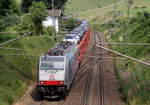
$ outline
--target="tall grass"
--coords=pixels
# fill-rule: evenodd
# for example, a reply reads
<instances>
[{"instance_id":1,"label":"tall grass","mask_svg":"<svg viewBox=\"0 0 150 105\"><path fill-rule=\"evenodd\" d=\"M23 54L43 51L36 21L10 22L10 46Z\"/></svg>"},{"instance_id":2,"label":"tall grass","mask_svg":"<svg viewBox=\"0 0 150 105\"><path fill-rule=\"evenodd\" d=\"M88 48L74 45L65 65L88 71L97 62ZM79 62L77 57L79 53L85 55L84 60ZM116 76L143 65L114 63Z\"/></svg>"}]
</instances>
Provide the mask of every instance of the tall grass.
<instances>
[{"instance_id":1,"label":"tall grass","mask_svg":"<svg viewBox=\"0 0 150 105\"><path fill-rule=\"evenodd\" d=\"M37 65L39 57L38 56L36 57L18 56L12 56L9 54L25 54L36 55L40 55L46 51L54 45L55 43L52 37L46 36L40 36L42 37L36 36L30 36L23 39L19 40L14 43L12 43L6 47L14 47L22 49L26 49L26 51L14 51L0 50L0 58L1 56L0 63L0 101L0 105L10 105L22 95L26 90L29 85L35 80L36 80ZM2 54L6 53L5 54L5 55Z\"/></svg>"},{"instance_id":2,"label":"tall grass","mask_svg":"<svg viewBox=\"0 0 150 105\"><path fill-rule=\"evenodd\" d=\"M66 5L65 13L68 15L75 14L77 14L81 12L97 8L101 8L102 7L113 3L113 0L68 0L67 4Z\"/></svg>"},{"instance_id":3,"label":"tall grass","mask_svg":"<svg viewBox=\"0 0 150 105\"><path fill-rule=\"evenodd\" d=\"M150 101L150 95L149 97L150 91L150 86L149 82L150 78L150 69L148 66L141 64L138 63L134 61L129 60L119 61L118 60L114 63L116 63L117 77L118 75L119 82L121 86L121 90L124 96L125 97L123 97L127 104L132 105L149 105ZM150 27L149 22L150 24L150 13L143 11L145 12L138 13L137 16L131 18L130 23L130 25L126 24L128 22L127 18L126 18L119 20L118 19L118 23L121 24L117 26L118 29L116 33L111 37L107 37L109 42L128 42L150 43L149 29ZM149 46L139 45L140 46L134 45L130 46L112 45L111 47L115 50L122 53L136 58L147 62L150 60L150 56L149 54L150 50ZM109 27L108 28L109 24L101 26L105 28L102 29L110 29L115 26L109 25L113 27ZM120 37L124 38L122 39L124 40L120 40ZM107 36L110 36L108 32Z\"/></svg>"},{"instance_id":4,"label":"tall grass","mask_svg":"<svg viewBox=\"0 0 150 105\"><path fill-rule=\"evenodd\" d=\"M99 8L91 10L86 12L81 13L77 14L79 15L78 17L91 21L92 24L102 24L106 23L110 21L113 21L114 11L114 5L110 5L112 6L107 6L104 8ZM134 16L138 13L137 12L145 10L150 11L150 1L148 0L133 0L134 2L132 7L131 5L130 12L130 17ZM117 18L122 18L127 16L128 10L128 0L122 0L122 2L118 3L116 6L116 14ZM102 0L104 1L106 0Z\"/></svg>"}]
</instances>

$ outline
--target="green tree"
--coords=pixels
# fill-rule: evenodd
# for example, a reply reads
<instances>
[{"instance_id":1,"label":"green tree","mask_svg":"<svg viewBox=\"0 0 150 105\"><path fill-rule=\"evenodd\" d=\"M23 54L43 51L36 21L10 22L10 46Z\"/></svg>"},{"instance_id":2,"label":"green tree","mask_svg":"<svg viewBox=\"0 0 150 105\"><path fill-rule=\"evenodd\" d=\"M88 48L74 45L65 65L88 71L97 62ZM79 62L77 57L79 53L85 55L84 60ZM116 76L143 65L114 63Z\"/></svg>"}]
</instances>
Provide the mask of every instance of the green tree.
<instances>
[{"instance_id":1,"label":"green tree","mask_svg":"<svg viewBox=\"0 0 150 105\"><path fill-rule=\"evenodd\" d=\"M16 4L15 0L0 0L0 17L2 17L12 14L20 12L19 11Z\"/></svg>"},{"instance_id":2,"label":"green tree","mask_svg":"<svg viewBox=\"0 0 150 105\"><path fill-rule=\"evenodd\" d=\"M33 32L34 28L32 19L30 14L27 13L23 15L20 17L20 23L17 25L16 26L14 30L21 31Z\"/></svg>"},{"instance_id":3,"label":"green tree","mask_svg":"<svg viewBox=\"0 0 150 105\"><path fill-rule=\"evenodd\" d=\"M22 0L21 7L22 11L26 13L30 12L29 11L29 8L32 4L33 1L36 1L34 0Z\"/></svg>"},{"instance_id":4,"label":"green tree","mask_svg":"<svg viewBox=\"0 0 150 105\"><path fill-rule=\"evenodd\" d=\"M31 18L32 19L34 24L35 34L40 35L42 34L42 30L43 26L42 28L42 22L48 14L47 9L44 3L42 1L40 2L33 2L32 6L29 8L30 12Z\"/></svg>"},{"instance_id":5,"label":"green tree","mask_svg":"<svg viewBox=\"0 0 150 105\"><path fill-rule=\"evenodd\" d=\"M65 4L68 0L53 0L54 1L54 4L53 5L54 5L54 9L64 9L65 6ZM47 6L48 9L52 9L52 0L43 0ZM42 1L42 0L41 0Z\"/></svg>"},{"instance_id":6,"label":"green tree","mask_svg":"<svg viewBox=\"0 0 150 105\"><path fill-rule=\"evenodd\" d=\"M69 30L71 30L77 26L76 21L74 18L72 18L68 20L63 22L63 28Z\"/></svg>"},{"instance_id":7,"label":"green tree","mask_svg":"<svg viewBox=\"0 0 150 105\"><path fill-rule=\"evenodd\" d=\"M47 9L52 9L52 0L26 0L22 0L21 7L22 5L22 11L26 13L30 12L29 11L29 7L33 4L31 3L34 1L38 2L43 1L47 7ZM53 0L54 2L54 9L60 9L64 10L65 6L65 3L69 0Z\"/></svg>"},{"instance_id":8,"label":"green tree","mask_svg":"<svg viewBox=\"0 0 150 105\"><path fill-rule=\"evenodd\" d=\"M5 29L4 20L2 19L0 19L0 31Z\"/></svg>"}]
</instances>

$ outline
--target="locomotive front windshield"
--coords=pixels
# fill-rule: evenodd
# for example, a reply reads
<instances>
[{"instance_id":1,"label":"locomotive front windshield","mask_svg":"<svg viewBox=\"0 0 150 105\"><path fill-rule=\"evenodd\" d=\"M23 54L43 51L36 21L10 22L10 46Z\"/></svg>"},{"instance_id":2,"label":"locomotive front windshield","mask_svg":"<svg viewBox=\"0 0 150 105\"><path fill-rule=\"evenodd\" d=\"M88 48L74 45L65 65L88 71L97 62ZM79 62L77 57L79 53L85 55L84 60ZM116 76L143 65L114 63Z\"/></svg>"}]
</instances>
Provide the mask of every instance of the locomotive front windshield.
<instances>
[{"instance_id":1,"label":"locomotive front windshield","mask_svg":"<svg viewBox=\"0 0 150 105\"><path fill-rule=\"evenodd\" d=\"M65 37L65 39L74 39L75 38L75 34L67 34Z\"/></svg>"},{"instance_id":2,"label":"locomotive front windshield","mask_svg":"<svg viewBox=\"0 0 150 105\"><path fill-rule=\"evenodd\" d=\"M41 58L41 61L40 70L64 70L64 58L60 57L62 58L56 57L57 58L53 57L55 58Z\"/></svg>"}]
</instances>

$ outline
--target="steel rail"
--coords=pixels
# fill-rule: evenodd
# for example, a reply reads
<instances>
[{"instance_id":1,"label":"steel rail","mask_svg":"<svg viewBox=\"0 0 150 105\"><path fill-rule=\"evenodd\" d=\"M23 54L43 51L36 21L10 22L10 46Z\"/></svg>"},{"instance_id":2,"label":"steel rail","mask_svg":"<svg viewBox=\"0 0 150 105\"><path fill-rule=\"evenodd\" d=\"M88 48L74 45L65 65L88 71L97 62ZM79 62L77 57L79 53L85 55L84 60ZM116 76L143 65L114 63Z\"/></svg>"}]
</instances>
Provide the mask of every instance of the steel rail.
<instances>
[{"instance_id":1,"label":"steel rail","mask_svg":"<svg viewBox=\"0 0 150 105\"><path fill-rule=\"evenodd\" d=\"M89 62L88 69L88 76L85 87L85 90L84 95L85 93L84 98L83 105L87 105L88 103L88 97L90 85L93 72L92 74L92 68L94 67L93 64L94 64L93 61L95 59L92 58L88 60L91 62ZM93 40L92 45L93 45L92 48L96 48L94 47L96 43L96 42L95 38L91 39ZM93 31L92 34L94 35Z\"/></svg>"},{"instance_id":2,"label":"steel rail","mask_svg":"<svg viewBox=\"0 0 150 105\"><path fill-rule=\"evenodd\" d=\"M97 45L95 46L106 50L113 53L124 57L132 60L140 63L145 65L150 66L150 63L145 62L141 60L128 56L124 54L118 52L105 47L99 45L99 44L95 44Z\"/></svg>"},{"instance_id":3,"label":"steel rail","mask_svg":"<svg viewBox=\"0 0 150 105\"><path fill-rule=\"evenodd\" d=\"M29 33L25 33L25 34L14 39L8 41L1 44L0 43L0 47L1 47L10 43L14 41L18 40L31 34L31 32L27 32Z\"/></svg>"},{"instance_id":4,"label":"steel rail","mask_svg":"<svg viewBox=\"0 0 150 105\"><path fill-rule=\"evenodd\" d=\"M77 74L77 75L85 71L86 69L87 67L88 69L88 64L91 60L90 61L90 57L84 62L86 63L82 63L82 65L78 68L80 69L76 72Z\"/></svg>"},{"instance_id":5,"label":"steel rail","mask_svg":"<svg viewBox=\"0 0 150 105\"><path fill-rule=\"evenodd\" d=\"M100 100L100 105L104 105L104 84L103 71L103 59L101 57L100 59L99 67L100 71L100 98L101 102Z\"/></svg>"},{"instance_id":6,"label":"steel rail","mask_svg":"<svg viewBox=\"0 0 150 105\"><path fill-rule=\"evenodd\" d=\"M104 60L103 54L101 54L101 58L98 60L100 60L99 64L99 68L100 72L99 70L100 74L100 98L101 102L100 100L100 105L104 105L104 82L103 73L104 75L103 68L103 58ZM96 35L97 35L100 42L100 45L103 46L103 41L101 36L100 33L96 31ZM101 49L100 49L101 51L103 50Z\"/></svg>"},{"instance_id":7,"label":"steel rail","mask_svg":"<svg viewBox=\"0 0 150 105\"><path fill-rule=\"evenodd\" d=\"M92 62L93 63L92 59L89 66L90 66L88 69L88 76L85 87L85 90L84 95L85 93L84 98L83 105L87 105L88 97L90 85L91 80L92 76L92 72L90 71L93 69L91 69L93 66Z\"/></svg>"}]
</instances>

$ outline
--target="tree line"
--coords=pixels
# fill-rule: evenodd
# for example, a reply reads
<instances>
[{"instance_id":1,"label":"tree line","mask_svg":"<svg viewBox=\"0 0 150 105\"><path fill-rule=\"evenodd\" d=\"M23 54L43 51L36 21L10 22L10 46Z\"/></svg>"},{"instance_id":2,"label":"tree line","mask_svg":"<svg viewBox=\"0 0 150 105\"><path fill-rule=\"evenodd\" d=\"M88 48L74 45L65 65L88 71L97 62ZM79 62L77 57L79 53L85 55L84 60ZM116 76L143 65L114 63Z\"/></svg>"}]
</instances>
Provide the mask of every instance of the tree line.
<instances>
[{"instance_id":1,"label":"tree line","mask_svg":"<svg viewBox=\"0 0 150 105\"><path fill-rule=\"evenodd\" d=\"M43 1L47 7L47 9L52 9L52 7L53 6L51 5L54 5L54 9L62 9L63 10L65 6L65 4L67 1L68 0L27 0L23 0L21 6L22 4L22 11L26 13L29 12L29 8L32 4L33 1L38 2ZM52 4L52 1L53 1L53 3L54 4Z\"/></svg>"},{"instance_id":2,"label":"tree line","mask_svg":"<svg viewBox=\"0 0 150 105\"><path fill-rule=\"evenodd\" d=\"M41 35L43 33L42 26L42 22L48 14L47 9L52 9L52 1L53 1L54 9L59 9L64 10L65 6L65 3L68 1L66 0L22 0L21 4L21 8L17 5L16 0L0 0L0 30L3 31L7 28L12 30L14 29L20 31L28 30L29 31L33 31L34 29L34 33L37 35Z\"/></svg>"},{"instance_id":3,"label":"tree line","mask_svg":"<svg viewBox=\"0 0 150 105\"><path fill-rule=\"evenodd\" d=\"M21 11L25 13L28 13L29 11L29 7L32 5L33 1L37 2L41 2L40 1L44 2L47 8L48 9L52 9L52 1L55 1L53 2L54 8L55 9L60 9L64 10L65 4L68 0L22 0L21 5ZM0 16L4 16L14 13L19 13L19 9L18 8L15 0L0 0Z\"/></svg>"}]
</instances>

